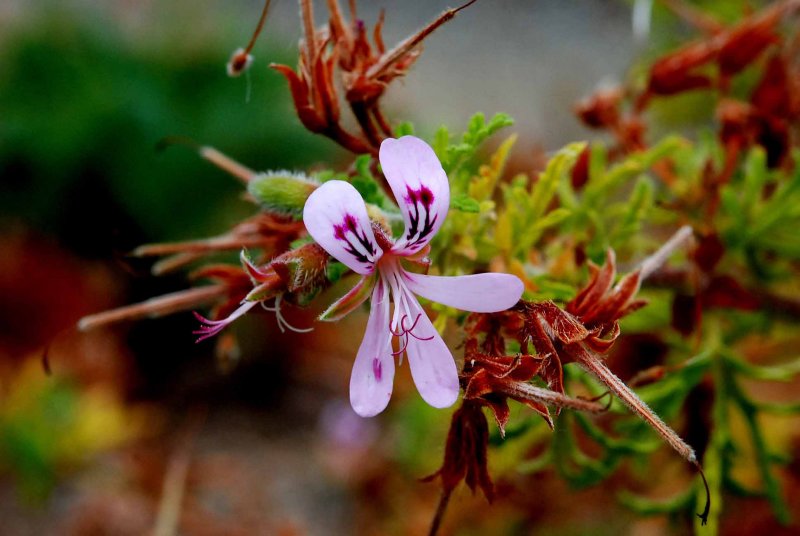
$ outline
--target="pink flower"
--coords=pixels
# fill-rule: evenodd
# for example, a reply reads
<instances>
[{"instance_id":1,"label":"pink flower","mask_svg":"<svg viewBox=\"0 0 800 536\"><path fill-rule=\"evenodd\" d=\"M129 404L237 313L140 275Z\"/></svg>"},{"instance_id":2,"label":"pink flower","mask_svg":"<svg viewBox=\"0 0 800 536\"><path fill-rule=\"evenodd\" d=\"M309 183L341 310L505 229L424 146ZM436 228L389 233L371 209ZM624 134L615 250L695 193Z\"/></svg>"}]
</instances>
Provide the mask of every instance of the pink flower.
<instances>
[{"instance_id":1,"label":"pink flower","mask_svg":"<svg viewBox=\"0 0 800 536\"><path fill-rule=\"evenodd\" d=\"M321 318L331 320L353 310L371 294L371 310L363 340L356 357L350 381L350 398L353 409L361 416L374 416L386 408L392 393L396 356L406 353L414 382L423 399L430 405L438 408L450 406L457 400L459 389L458 372L452 354L420 305L415 295L459 309L476 312L496 312L513 306L523 294L523 284L517 277L507 274L489 273L453 277L431 276L409 272L403 266L401 259L418 256L443 224L449 207L450 195L448 179L433 150L423 141L411 135L397 139L386 139L381 145L379 155L381 166L401 210L405 226L403 234L396 241L388 236L381 225L370 221L364 201L353 186L343 181L327 181L311 194L305 205L303 219L309 233L328 253L364 277L356 287L331 306ZM399 338L399 351L392 351L392 337ZM395 310L390 316L390 298Z\"/></svg>"}]
</instances>

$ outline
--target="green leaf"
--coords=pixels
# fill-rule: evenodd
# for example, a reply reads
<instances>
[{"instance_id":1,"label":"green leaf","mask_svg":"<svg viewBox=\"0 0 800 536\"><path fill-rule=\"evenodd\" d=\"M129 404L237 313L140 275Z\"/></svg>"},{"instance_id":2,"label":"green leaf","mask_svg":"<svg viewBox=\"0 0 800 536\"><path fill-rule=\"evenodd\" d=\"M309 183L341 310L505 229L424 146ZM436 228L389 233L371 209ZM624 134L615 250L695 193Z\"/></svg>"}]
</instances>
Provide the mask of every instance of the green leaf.
<instances>
[{"instance_id":1,"label":"green leaf","mask_svg":"<svg viewBox=\"0 0 800 536\"><path fill-rule=\"evenodd\" d=\"M559 150L548 163L545 169L540 175L533 187L530 198L530 216L534 218L538 218L542 216L553 197L559 182L567 173L572 167L580 154L586 146L585 142L572 143Z\"/></svg>"},{"instance_id":2,"label":"green leaf","mask_svg":"<svg viewBox=\"0 0 800 536\"><path fill-rule=\"evenodd\" d=\"M395 128L394 134L397 138L408 135L415 135L415 129L413 123L405 121L398 124Z\"/></svg>"},{"instance_id":3,"label":"green leaf","mask_svg":"<svg viewBox=\"0 0 800 536\"><path fill-rule=\"evenodd\" d=\"M564 208L556 208L548 213L537 221L534 226L533 229L537 231L541 231L553 226L558 225L572 214L571 210Z\"/></svg>"},{"instance_id":4,"label":"green leaf","mask_svg":"<svg viewBox=\"0 0 800 536\"><path fill-rule=\"evenodd\" d=\"M465 194L459 194L452 197L450 203L450 207L456 210L467 213L480 213L480 204L476 199L472 198Z\"/></svg>"}]
</instances>

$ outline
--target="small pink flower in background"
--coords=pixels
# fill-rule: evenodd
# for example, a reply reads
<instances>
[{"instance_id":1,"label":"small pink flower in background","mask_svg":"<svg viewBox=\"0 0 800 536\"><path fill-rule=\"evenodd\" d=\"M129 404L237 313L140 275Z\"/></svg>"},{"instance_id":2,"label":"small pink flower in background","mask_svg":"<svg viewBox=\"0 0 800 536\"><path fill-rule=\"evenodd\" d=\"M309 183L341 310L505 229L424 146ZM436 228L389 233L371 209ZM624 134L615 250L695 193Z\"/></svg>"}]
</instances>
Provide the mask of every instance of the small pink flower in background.
<instances>
[{"instance_id":1,"label":"small pink flower in background","mask_svg":"<svg viewBox=\"0 0 800 536\"><path fill-rule=\"evenodd\" d=\"M331 320L353 310L371 294L371 310L365 334L353 367L350 385L350 398L353 409L361 416L374 416L386 408L392 393L396 356L406 353L414 382L423 399L432 406L440 408L452 405L458 397L459 387L458 373L453 356L425 313L415 295L449 306L472 312L497 312L513 306L522 296L523 284L516 276L494 273L449 277L422 275L405 270L400 260L417 256L430 241L444 222L449 207L450 195L448 179L432 148L416 137L407 136L397 139L385 139L380 148L379 157L382 168L403 215L405 230L397 240L392 240L380 225L370 221L364 201L353 186L343 181L327 181L310 195L304 209L303 219L310 236L331 255L364 278L355 288L330 307L320 318ZM394 336L400 340L399 350L394 352L391 343ZM390 298L395 310L390 316Z\"/></svg>"}]
</instances>

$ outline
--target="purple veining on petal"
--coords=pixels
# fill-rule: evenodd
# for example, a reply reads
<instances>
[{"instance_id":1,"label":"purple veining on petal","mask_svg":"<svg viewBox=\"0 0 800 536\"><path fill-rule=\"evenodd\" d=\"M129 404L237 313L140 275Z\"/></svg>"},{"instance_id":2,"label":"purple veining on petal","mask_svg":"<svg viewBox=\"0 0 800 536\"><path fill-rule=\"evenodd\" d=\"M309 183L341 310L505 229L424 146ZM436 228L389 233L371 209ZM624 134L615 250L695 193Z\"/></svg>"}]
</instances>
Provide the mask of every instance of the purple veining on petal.
<instances>
[{"instance_id":1,"label":"purple veining on petal","mask_svg":"<svg viewBox=\"0 0 800 536\"><path fill-rule=\"evenodd\" d=\"M407 243L406 247L412 248L419 247L432 232L439 214L434 214L431 219L431 206L434 200L434 193L427 187L423 184L419 189L415 190L408 186L406 195L404 199L406 203L414 212L409 211L409 215L410 223L406 237ZM422 217L421 213L424 209L424 221L420 221Z\"/></svg>"},{"instance_id":2,"label":"purple veining on petal","mask_svg":"<svg viewBox=\"0 0 800 536\"><path fill-rule=\"evenodd\" d=\"M355 217L349 213L344 216L342 223L334 226L334 237L339 240L346 242L347 246L344 249L360 262L364 264L372 265L375 262L367 256L374 256L376 252L376 247L369 239L364 231L360 233L357 225L357 221ZM360 251L348 237L348 233L355 237L359 244L363 247L366 252Z\"/></svg>"},{"instance_id":3,"label":"purple veining on petal","mask_svg":"<svg viewBox=\"0 0 800 536\"><path fill-rule=\"evenodd\" d=\"M382 373L382 364L380 360L376 357L377 358L373 358L373 362L372 364L373 368L373 372L375 379L379 382L381 381Z\"/></svg>"}]
</instances>

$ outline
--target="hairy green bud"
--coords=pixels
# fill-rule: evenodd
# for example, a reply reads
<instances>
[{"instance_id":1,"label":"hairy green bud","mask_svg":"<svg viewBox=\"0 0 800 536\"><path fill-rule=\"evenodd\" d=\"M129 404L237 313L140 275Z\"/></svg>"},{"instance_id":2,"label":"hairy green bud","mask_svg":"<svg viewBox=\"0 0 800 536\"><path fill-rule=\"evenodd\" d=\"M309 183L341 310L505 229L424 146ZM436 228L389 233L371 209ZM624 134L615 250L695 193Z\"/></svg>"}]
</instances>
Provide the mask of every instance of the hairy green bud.
<instances>
[{"instance_id":1,"label":"hairy green bud","mask_svg":"<svg viewBox=\"0 0 800 536\"><path fill-rule=\"evenodd\" d=\"M277 214L291 216L296 219L301 219L303 208L308 197L320 184L301 173L295 173L285 170L279 170L259 174L248 183L248 191L262 207L265 211Z\"/></svg>"}]
</instances>

